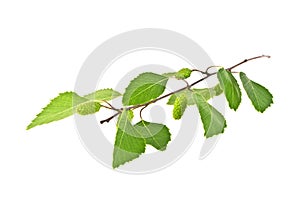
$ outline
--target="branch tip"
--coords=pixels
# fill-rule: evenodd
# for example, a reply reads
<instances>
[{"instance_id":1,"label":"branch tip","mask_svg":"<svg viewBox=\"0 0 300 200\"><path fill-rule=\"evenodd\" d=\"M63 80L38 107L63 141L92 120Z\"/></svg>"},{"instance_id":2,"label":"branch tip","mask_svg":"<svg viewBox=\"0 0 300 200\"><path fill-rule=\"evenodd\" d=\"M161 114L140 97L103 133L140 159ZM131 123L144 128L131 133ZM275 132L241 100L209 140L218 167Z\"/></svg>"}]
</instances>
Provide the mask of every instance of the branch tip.
<instances>
[{"instance_id":1,"label":"branch tip","mask_svg":"<svg viewBox=\"0 0 300 200\"><path fill-rule=\"evenodd\" d=\"M102 124L106 122L108 123L109 122L115 117L119 115L120 113L121 112L117 112L117 113L110 117L106 119L100 121L100 124Z\"/></svg>"}]
</instances>

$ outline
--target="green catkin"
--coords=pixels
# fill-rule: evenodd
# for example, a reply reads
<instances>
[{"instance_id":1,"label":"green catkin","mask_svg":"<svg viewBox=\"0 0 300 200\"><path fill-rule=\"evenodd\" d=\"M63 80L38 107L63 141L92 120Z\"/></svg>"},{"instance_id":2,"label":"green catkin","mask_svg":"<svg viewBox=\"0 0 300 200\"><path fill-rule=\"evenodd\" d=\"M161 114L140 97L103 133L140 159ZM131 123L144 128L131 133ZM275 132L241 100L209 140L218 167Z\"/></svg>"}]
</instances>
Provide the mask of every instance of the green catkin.
<instances>
[{"instance_id":1,"label":"green catkin","mask_svg":"<svg viewBox=\"0 0 300 200\"><path fill-rule=\"evenodd\" d=\"M187 106L187 99L185 94L181 94L181 95L177 97L174 103L173 114L173 118L177 120L181 118Z\"/></svg>"}]
</instances>

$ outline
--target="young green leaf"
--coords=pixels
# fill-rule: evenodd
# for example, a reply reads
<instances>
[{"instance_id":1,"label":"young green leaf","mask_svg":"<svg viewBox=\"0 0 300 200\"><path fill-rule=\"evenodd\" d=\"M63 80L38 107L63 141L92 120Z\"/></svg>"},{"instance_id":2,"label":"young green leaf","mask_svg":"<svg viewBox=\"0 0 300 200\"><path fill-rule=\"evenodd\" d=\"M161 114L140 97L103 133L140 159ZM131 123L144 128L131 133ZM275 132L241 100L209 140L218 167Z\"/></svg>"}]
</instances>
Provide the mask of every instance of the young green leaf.
<instances>
[{"instance_id":1,"label":"young green leaf","mask_svg":"<svg viewBox=\"0 0 300 200\"><path fill-rule=\"evenodd\" d=\"M84 96L84 98L91 99L89 100L104 101L108 101L120 96L122 95L118 92L111 89L100 89L102 90L98 90L94 92Z\"/></svg>"},{"instance_id":2,"label":"young green leaf","mask_svg":"<svg viewBox=\"0 0 300 200\"><path fill-rule=\"evenodd\" d=\"M176 99L178 95L185 94L187 99L187 105L193 105L195 104L193 96L194 93L196 93L202 96L207 100L209 100L209 99L219 95L223 93L223 91L218 83L216 86L210 88L196 89L191 90L193 91L187 90L185 90L180 92L176 94L171 95L167 103L169 105L174 105Z\"/></svg>"},{"instance_id":3,"label":"young green leaf","mask_svg":"<svg viewBox=\"0 0 300 200\"><path fill-rule=\"evenodd\" d=\"M238 106L239 107L241 100L241 92L238 84L232 73L227 70L223 69L225 68L220 68L217 74L217 76L218 78L221 86L224 91L225 95L231 109L237 110Z\"/></svg>"},{"instance_id":4,"label":"young green leaf","mask_svg":"<svg viewBox=\"0 0 300 200\"><path fill-rule=\"evenodd\" d=\"M72 115L76 106L82 103L89 101L88 99L81 97L75 93L73 92L66 92L64 93L60 93L56 98L52 99L50 103L45 107L27 127L27 131L28 130L38 125L46 124L55 121L60 120Z\"/></svg>"},{"instance_id":5,"label":"young green leaf","mask_svg":"<svg viewBox=\"0 0 300 200\"><path fill-rule=\"evenodd\" d=\"M182 116L187 106L187 99L185 94L184 93L180 95L176 98L176 99L174 103L173 114L173 118L176 120L181 119Z\"/></svg>"},{"instance_id":6,"label":"young green leaf","mask_svg":"<svg viewBox=\"0 0 300 200\"><path fill-rule=\"evenodd\" d=\"M168 128L165 125L156 123L152 123L145 121L141 121L134 125L137 131L141 133L146 142L146 144L152 145L155 148L162 151L166 149L168 143L171 139L171 135Z\"/></svg>"},{"instance_id":7,"label":"young green leaf","mask_svg":"<svg viewBox=\"0 0 300 200\"><path fill-rule=\"evenodd\" d=\"M247 77L245 73L241 72L240 73L240 78L242 82L244 88L248 96L256 110L262 113L273 103L273 97L271 93L263 86L251 80Z\"/></svg>"},{"instance_id":8,"label":"young green leaf","mask_svg":"<svg viewBox=\"0 0 300 200\"><path fill-rule=\"evenodd\" d=\"M144 153L145 151L146 142L145 140L133 126L131 123L132 115L131 113L125 110L120 114L120 115L118 119L117 126L117 132L114 146L113 159L113 168L116 168L123 164L132 160L140 156L140 154Z\"/></svg>"},{"instance_id":9,"label":"young green leaf","mask_svg":"<svg viewBox=\"0 0 300 200\"><path fill-rule=\"evenodd\" d=\"M161 95L164 91L165 90L165 86L169 78L158 74L147 72L141 74L131 81L127 88L126 88L122 101L124 106L142 104L154 99Z\"/></svg>"},{"instance_id":10,"label":"young green leaf","mask_svg":"<svg viewBox=\"0 0 300 200\"><path fill-rule=\"evenodd\" d=\"M77 105L76 110L77 113L81 115L87 115L95 113L99 111L101 106L100 103L91 101L87 101L87 102Z\"/></svg>"},{"instance_id":11,"label":"young green leaf","mask_svg":"<svg viewBox=\"0 0 300 200\"><path fill-rule=\"evenodd\" d=\"M189 78L191 74L192 70L187 68L184 68L180 70L175 74L175 78L180 79L178 80Z\"/></svg>"},{"instance_id":12,"label":"young green leaf","mask_svg":"<svg viewBox=\"0 0 300 200\"><path fill-rule=\"evenodd\" d=\"M223 133L226 126L226 121L223 115L217 110L208 103L204 97L196 93L194 95L194 99L195 101L200 114L203 125L205 131L204 136L205 134L206 138Z\"/></svg>"}]
</instances>

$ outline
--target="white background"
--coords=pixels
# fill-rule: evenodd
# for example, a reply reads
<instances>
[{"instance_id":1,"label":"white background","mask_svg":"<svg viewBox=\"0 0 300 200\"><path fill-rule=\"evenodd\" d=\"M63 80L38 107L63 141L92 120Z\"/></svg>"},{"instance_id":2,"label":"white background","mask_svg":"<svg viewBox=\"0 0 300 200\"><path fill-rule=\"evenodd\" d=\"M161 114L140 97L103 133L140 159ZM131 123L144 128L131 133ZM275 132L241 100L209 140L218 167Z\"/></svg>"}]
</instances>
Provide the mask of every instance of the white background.
<instances>
[{"instance_id":1,"label":"white background","mask_svg":"<svg viewBox=\"0 0 300 200\"><path fill-rule=\"evenodd\" d=\"M300 174L299 169L300 137L298 117L299 105L297 96L299 75L299 8L296 1L219 1L161 1L73 1L18 1L11 0L0 2L0 74L1 102L0 165L0 199L173 199L299 199ZM76 77L83 62L90 52L105 40L117 34L134 29L147 27L170 29L186 35L202 46L211 57L215 64L229 66L245 58L262 54L270 54L273 58L260 60L241 66L249 77L268 87L273 94L275 104L263 114L256 113L245 97L237 113L227 109L226 115L228 127L212 154L204 160L198 161L202 138L202 132L198 134L194 143L187 153L176 163L163 171L146 175L128 175L112 171L95 161L86 151L78 138L72 118L26 131L25 127L39 110L53 97L59 92L73 89Z\"/></svg>"}]
</instances>

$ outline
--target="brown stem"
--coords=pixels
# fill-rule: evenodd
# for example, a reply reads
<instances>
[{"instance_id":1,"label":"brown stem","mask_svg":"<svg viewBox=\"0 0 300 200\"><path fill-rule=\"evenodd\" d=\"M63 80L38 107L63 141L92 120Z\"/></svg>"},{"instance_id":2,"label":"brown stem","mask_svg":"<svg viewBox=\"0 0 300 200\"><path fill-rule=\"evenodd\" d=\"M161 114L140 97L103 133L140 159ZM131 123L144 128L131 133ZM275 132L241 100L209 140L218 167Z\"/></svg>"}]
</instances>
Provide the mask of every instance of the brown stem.
<instances>
[{"instance_id":1,"label":"brown stem","mask_svg":"<svg viewBox=\"0 0 300 200\"><path fill-rule=\"evenodd\" d=\"M205 73L208 74L209 74L208 70L212 68L220 67L218 66L210 66L206 69Z\"/></svg>"},{"instance_id":2,"label":"brown stem","mask_svg":"<svg viewBox=\"0 0 300 200\"><path fill-rule=\"evenodd\" d=\"M271 56L265 55L260 55L262 56L258 56L243 60L243 61L229 68L226 69L229 71L230 71L238 66L243 64L247 62L252 60L261 58L266 57L267 58L271 58Z\"/></svg>"},{"instance_id":3,"label":"brown stem","mask_svg":"<svg viewBox=\"0 0 300 200\"><path fill-rule=\"evenodd\" d=\"M115 117L119 115L120 113L121 112L117 112L117 113L108 118L104 120L102 120L101 119L100 124L102 124L106 122L108 123L109 122Z\"/></svg>"},{"instance_id":4,"label":"brown stem","mask_svg":"<svg viewBox=\"0 0 300 200\"><path fill-rule=\"evenodd\" d=\"M101 103L101 107L102 107L112 110L112 108L108 106L106 106L102 104Z\"/></svg>"},{"instance_id":5,"label":"brown stem","mask_svg":"<svg viewBox=\"0 0 300 200\"><path fill-rule=\"evenodd\" d=\"M142 108L140 110L140 119L143 120L142 115L142 111L150 104L146 105Z\"/></svg>"},{"instance_id":6,"label":"brown stem","mask_svg":"<svg viewBox=\"0 0 300 200\"><path fill-rule=\"evenodd\" d=\"M120 111L120 109L118 109L111 105L108 101L104 100L102 101L105 102L108 106L109 104L110 109L117 111ZM105 107L104 105L103 107ZM107 106L106 108L108 108Z\"/></svg>"},{"instance_id":7,"label":"brown stem","mask_svg":"<svg viewBox=\"0 0 300 200\"><path fill-rule=\"evenodd\" d=\"M208 74L207 70L205 71L204 71L197 69L192 69L192 71L196 71L206 75Z\"/></svg>"}]
</instances>

